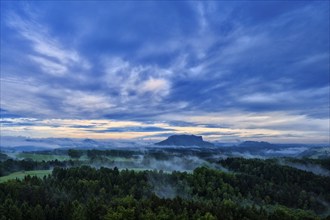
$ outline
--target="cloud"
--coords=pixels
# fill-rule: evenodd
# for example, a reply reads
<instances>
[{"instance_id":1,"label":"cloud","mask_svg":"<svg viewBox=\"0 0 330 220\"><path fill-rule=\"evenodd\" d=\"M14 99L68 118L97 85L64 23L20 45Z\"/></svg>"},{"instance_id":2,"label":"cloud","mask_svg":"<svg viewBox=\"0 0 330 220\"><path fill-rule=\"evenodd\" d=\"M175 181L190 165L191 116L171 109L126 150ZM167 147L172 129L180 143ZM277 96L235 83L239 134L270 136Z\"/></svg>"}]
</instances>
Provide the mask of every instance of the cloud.
<instances>
[{"instance_id":1,"label":"cloud","mask_svg":"<svg viewBox=\"0 0 330 220\"><path fill-rule=\"evenodd\" d=\"M165 128L153 126L139 127L131 126L128 126L124 127L114 127L106 129L100 130L87 130L91 132L102 133L112 133L133 132L155 132L172 131L176 131L173 129Z\"/></svg>"},{"instance_id":2,"label":"cloud","mask_svg":"<svg viewBox=\"0 0 330 220\"><path fill-rule=\"evenodd\" d=\"M275 110L280 109L284 110L297 111L295 113L306 114L314 118L317 114L321 117L327 117L326 110L326 104L328 101L327 97L329 94L330 89L329 85L324 87L310 89L290 90L283 91L280 87L278 92L271 91L267 92L263 92L259 91L255 92L253 91L242 96L239 91L237 95L237 100L247 106L251 109L255 108L266 109L263 111L268 111L271 109ZM304 106L309 105L309 109L305 111ZM309 100L308 104L305 100Z\"/></svg>"},{"instance_id":3,"label":"cloud","mask_svg":"<svg viewBox=\"0 0 330 220\"><path fill-rule=\"evenodd\" d=\"M39 81L30 79L25 81L20 79L3 77L1 80L1 91L0 95L1 99L0 102L2 108L10 110L10 112L14 112L19 115L28 115L29 117L54 118L81 118L83 114L85 118L90 118L99 117L99 115L105 114L116 106L112 102L111 97L107 96L100 92L92 92L80 90L74 90L66 88L58 87L47 84L42 85ZM15 100L15 104L13 106L13 100Z\"/></svg>"},{"instance_id":4,"label":"cloud","mask_svg":"<svg viewBox=\"0 0 330 220\"><path fill-rule=\"evenodd\" d=\"M160 68L156 66L146 65L135 65L118 57L105 57L103 62L104 66L105 74L104 78L108 85L108 89L115 93L119 93L120 100L116 100L123 105L126 104L132 104L136 102L141 102L141 100L148 99L152 98L148 104L156 104L159 102L170 93L170 78L172 74L172 70Z\"/></svg>"},{"instance_id":5,"label":"cloud","mask_svg":"<svg viewBox=\"0 0 330 220\"><path fill-rule=\"evenodd\" d=\"M60 76L65 74L68 70L66 66L50 60L39 56L31 56L33 55L29 56L31 60L35 61L38 65L39 63L41 68L45 73L51 74L55 76Z\"/></svg>"},{"instance_id":6,"label":"cloud","mask_svg":"<svg viewBox=\"0 0 330 220\"><path fill-rule=\"evenodd\" d=\"M68 90L64 92L67 94L63 97L65 97L62 103L63 105L63 110L67 112L71 115L76 115L79 117L82 113L89 114L91 118L100 116L100 112L108 112L111 108L115 107L115 105L111 103L111 99L108 97L101 94L95 94L86 92L78 91L72 91Z\"/></svg>"},{"instance_id":7,"label":"cloud","mask_svg":"<svg viewBox=\"0 0 330 220\"><path fill-rule=\"evenodd\" d=\"M38 81L32 80L31 79L13 78L2 77L0 81L1 86L0 89L0 103L2 108L10 112L23 117L27 115L32 116L38 116L42 117L49 116L54 116L55 112L53 108L50 108L45 99L46 98L39 95L47 90L47 86L39 84Z\"/></svg>"},{"instance_id":8,"label":"cloud","mask_svg":"<svg viewBox=\"0 0 330 220\"><path fill-rule=\"evenodd\" d=\"M148 92L152 93L156 95L163 96L161 97L168 95L170 88L169 82L167 80L163 79L158 79L150 78L143 83L141 87L140 92L145 93L145 92L149 93Z\"/></svg>"},{"instance_id":9,"label":"cloud","mask_svg":"<svg viewBox=\"0 0 330 220\"><path fill-rule=\"evenodd\" d=\"M11 28L15 29L20 36L30 42L33 49L33 53L29 56L32 61L36 62L36 64L40 65L43 72L47 74L51 74L55 76L62 76L68 73L68 69L80 67L81 68L86 69L90 68L90 64L83 58L73 49L63 49L66 47L57 40L53 38L49 32L47 26L43 25L37 21L37 17L35 13L30 10L25 9L25 17L19 15L15 13L10 13L7 17L6 22Z\"/></svg>"},{"instance_id":10,"label":"cloud","mask_svg":"<svg viewBox=\"0 0 330 220\"><path fill-rule=\"evenodd\" d=\"M177 134L188 134L203 135L206 140L229 141L235 141L236 139L249 140L264 140L274 142L322 143L327 143L329 126L327 119L315 119L305 116L284 114L280 112L276 112L265 114L254 114L243 112L219 112L211 114L210 113L165 115L156 118L164 121L157 123L155 119L149 122L131 121L120 121L93 119L88 120L70 119L47 119L25 118L4 118L0 120L3 135L27 135L33 137L61 137L84 138L104 138L127 139L138 138L159 140L170 135ZM226 123L226 127L220 126ZM174 119L178 120L173 124Z\"/></svg>"},{"instance_id":11,"label":"cloud","mask_svg":"<svg viewBox=\"0 0 330 220\"><path fill-rule=\"evenodd\" d=\"M68 119L47 119L25 118L1 118L0 122L3 126L2 133L3 136L18 136L23 133L28 136L33 137L55 137L88 138L105 138L107 139L112 138L119 139L140 138L151 135L158 134L170 131L174 131L174 129L163 123L143 123L135 121L124 121L102 120L90 120Z\"/></svg>"},{"instance_id":12,"label":"cloud","mask_svg":"<svg viewBox=\"0 0 330 220\"><path fill-rule=\"evenodd\" d=\"M240 111L225 111L212 113L202 112L187 112L184 114L177 115L173 114L163 115L157 118L165 121L180 120L196 126L189 126L176 127L177 132L184 132L198 134L210 134L210 138L219 140L226 139L235 133L233 140L236 138L244 139L255 138L258 136L259 139L263 137L268 141L279 142L287 141L312 143L315 142L321 142L326 143L328 140L328 135L329 127L328 118L313 118L306 115L280 112L255 113ZM214 126L207 125L206 127L199 125L207 123ZM224 123L227 127L221 127ZM214 134L218 132L218 136Z\"/></svg>"}]
</instances>

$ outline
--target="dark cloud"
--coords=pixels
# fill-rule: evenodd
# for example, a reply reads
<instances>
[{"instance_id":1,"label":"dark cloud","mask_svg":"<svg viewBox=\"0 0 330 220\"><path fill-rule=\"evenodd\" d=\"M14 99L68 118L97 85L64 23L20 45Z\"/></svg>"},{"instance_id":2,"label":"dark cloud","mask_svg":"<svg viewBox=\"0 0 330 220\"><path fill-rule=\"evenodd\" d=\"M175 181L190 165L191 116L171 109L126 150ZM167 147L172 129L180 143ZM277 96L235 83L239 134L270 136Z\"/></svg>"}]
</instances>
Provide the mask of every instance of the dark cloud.
<instances>
[{"instance_id":1,"label":"dark cloud","mask_svg":"<svg viewBox=\"0 0 330 220\"><path fill-rule=\"evenodd\" d=\"M156 132L171 131L175 131L174 129L170 129L158 127L151 126L147 127L138 127L129 126L125 127L114 127L106 129L100 130L89 130L87 131L98 133L111 133L132 132Z\"/></svg>"},{"instance_id":2,"label":"dark cloud","mask_svg":"<svg viewBox=\"0 0 330 220\"><path fill-rule=\"evenodd\" d=\"M75 128L94 128L97 126L95 125L71 125L68 127Z\"/></svg>"},{"instance_id":3,"label":"dark cloud","mask_svg":"<svg viewBox=\"0 0 330 220\"><path fill-rule=\"evenodd\" d=\"M228 136L239 135L239 133L237 132L202 132L204 133L199 133L199 135L205 136L214 135L218 135L216 136L221 135Z\"/></svg>"},{"instance_id":4,"label":"dark cloud","mask_svg":"<svg viewBox=\"0 0 330 220\"><path fill-rule=\"evenodd\" d=\"M0 116L1 120L3 118L18 118L23 117L17 114L10 113L10 112L4 109L0 108Z\"/></svg>"}]
</instances>

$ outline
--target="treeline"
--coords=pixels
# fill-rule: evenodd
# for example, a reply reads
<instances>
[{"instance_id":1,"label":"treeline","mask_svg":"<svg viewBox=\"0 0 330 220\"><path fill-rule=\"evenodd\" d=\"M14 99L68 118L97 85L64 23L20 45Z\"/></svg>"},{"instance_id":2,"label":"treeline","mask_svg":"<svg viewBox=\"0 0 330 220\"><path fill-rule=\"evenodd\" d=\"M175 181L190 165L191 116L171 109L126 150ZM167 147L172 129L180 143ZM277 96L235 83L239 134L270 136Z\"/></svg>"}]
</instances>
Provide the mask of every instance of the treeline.
<instances>
[{"instance_id":1,"label":"treeline","mask_svg":"<svg viewBox=\"0 0 330 220\"><path fill-rule=\"evenodd\" d=\"M101 150L91 149L93 150L89 150L85 151L88 158L92 159L101 156L106 156L119 157L132 158L137 153L136 151L124 150Z\"/></svg>"},{"instance_id":2,"label":"treeline","mask_svg":"<svg viewBox=\"0 0 330 220\"><path fill-rule=\"evenodd\" d=\"M286 161L299 164L310 165L310 164L315 165L319 165L324 168L330 171L330 158L315 159L307 158L300 159L298 158L285 158Z\"/></svg>"},{"instance_id":3,"label":"treeline","mask_svg":"<svg viewBox=\"0 0 330 220\"><path fill-rule=\"evenodd\" d=\"M0 162L3 161L7 160L8 159L10 158L5 154L0 152Z\"/></svg>"},{"instance_id":4,"label":"treeline","mask_svg":"<svg viewBox=\"0 0 330 220\"><path fill-rule=\"evenodd\" d=\"M85 155L86 156L90 159L93 160L97 158L104 157L117 157L132 158L137 153L136 151L124 150L98 150L94 149L90 150L69 149L67 151L68 156L69 156L72 158L80 158L80 157Z\"/></svg>"},{"instance_id":5,"label":"treeline","mask_svg":"<svg viewBox=\"0 0 330 220\"><path fill-rule=\"evenodd\" d=\"M229 158L219 161L221 165L230 170L240 174L241 177L245 176L240 182L242 191L240 192L245 196L251 196L255 199L266 201L272 201L293 208L310 209L320 213L326 211L330 202L330 177L316 175L310 172L300 170L287 166L279 165L275 159L262 160L260 159ZM247 188L243 188L244 184Z\"/></svg>"},{"instance_id":6,"label":"treeline","mask_svg":"<svg viewBox=\"0 0 330 220\"><path fill-rule=\"evenodd\" d=\"M55 167L70 167L75 165L77 166L81 164L81 163L82 162L69 160L65 161L60 161L56 160L50 161L41 161L41 162L30 160L32 159L17 160L11 159L7 159L7 160L0 162L0 177L3 176L8 175L11 173L19 171L43 170L47 170L51 169Z\"/></svg>"},{"instance_id":7,"label":"treeline","mask_svg":"<svg viewBox=\"0 0 330 220\"><path fill-rule=\"evenodd\" d=\"M311 180L316 188L312 190L302 185L297 186L307 195L299 194L302 204L294 203L295 197L291 197L291 188L287 187L280 188L286 185L295 187L290 178L285 178L281 181L274 180L273 182L262 176L273 171L260 168L259 160L252 160L251 164L241 159L233 159L220 162L228 167L232 164L238 162L234 167L248 166L263 173L255 175L251 173L227 173L217 170L202 167L195 169L193 173L180 172L166 173L159 171L147 171L137 172L130 170L123 170L104 168L96 169L86 166L65 169L61 168L54 168L52 175L42 179L28 176L21 180L13 180L0 184L0 220L9 219L91 219L95 220L102 219L234 219L260 219L264 220L271 219L291 220L300 219L321 219L315 213L326 211L326 207L320 203L310 203L311 199L328 198L329 192L327 178L321 177L322 181L318 181L313 176ZM302 171L295 173L285 169L284 175L297 175L302 177L309 174Z\"/></svg>"}]
</instances>

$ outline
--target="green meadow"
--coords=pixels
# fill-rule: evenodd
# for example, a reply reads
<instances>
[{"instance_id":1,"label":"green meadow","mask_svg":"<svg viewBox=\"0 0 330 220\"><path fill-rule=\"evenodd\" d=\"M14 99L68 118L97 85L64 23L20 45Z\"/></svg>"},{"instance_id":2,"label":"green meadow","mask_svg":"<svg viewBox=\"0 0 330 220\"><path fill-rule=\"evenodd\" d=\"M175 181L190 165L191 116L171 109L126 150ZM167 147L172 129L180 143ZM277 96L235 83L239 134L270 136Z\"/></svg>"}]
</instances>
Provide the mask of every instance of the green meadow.
<instances>
[{"instance_id":1,"label":"green meadow","mask_svg":"<svg viewBox=\"0 0 330 220\"><path fill-rule=\"evenodd\" d=\"M52 173L52 170L35 170L31 171L21 171L12 173L6 176L4 176L0 177L0 183L7 181L11 179L22 179L26 176L28 175L32 176L36 176L41 178L48 175Z\"/></svg>"},{"instance_id":2,"label":"green meadow","mask_svg":"<svg viewBox=\"0 0 330 220\"><path fill-rule=\"evenodd\" d=\"M32 159L34 161L39 161L37 162L44 161L49 161L54 160L63 161L68 160L71 158L67 155L58 155L42 154L28 153L24 153L24 152L16 155L17 158L20 159Z\"/></svg>"}]
</instances>

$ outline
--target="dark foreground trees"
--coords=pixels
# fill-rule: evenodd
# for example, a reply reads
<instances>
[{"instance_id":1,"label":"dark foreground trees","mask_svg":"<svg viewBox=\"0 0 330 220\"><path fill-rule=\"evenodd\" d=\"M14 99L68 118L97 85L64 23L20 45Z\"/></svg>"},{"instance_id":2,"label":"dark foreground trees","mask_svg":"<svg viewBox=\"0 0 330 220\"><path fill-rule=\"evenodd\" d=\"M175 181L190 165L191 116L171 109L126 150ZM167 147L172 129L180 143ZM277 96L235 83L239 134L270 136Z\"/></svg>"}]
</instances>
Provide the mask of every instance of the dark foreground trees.
<instances>
[{"instance_id":1,"label":"dark foreground trees","mask_svg":"<svg viewBox=\"0 0 330 220\"><path fill-rule=\"evenodd\" d=\"M74 159L78 159L82 156L82 152L78 150L73 149L69 149L68 152L68 156L69 156Z\"/></svg>"},{"instance_id":2,"label":"dark foreground trees","mask_svg":"<svg viewBox=\"0 0 330 220\"><path fill-rule=\"evenodd\" d=\"M193 173L179 172L167 173L160 171L147 171L137 172L130 170L123 170L103 168L95 169L88 166L76 167L68 169L60 168L55 168L52 174L42 179L35 177L27 176L22 180L12 180L0 184L0 220L9 219L78 219L82 220L95 219L224 219L291 219L318 219L325 218L330 208L326 206L330 203L329 177L324 177L277 164L270 160L249 160L237 158L220 161L221 165L232 171L226 172L202 167L195 169Z\"/></svg>"}]
</instances>

